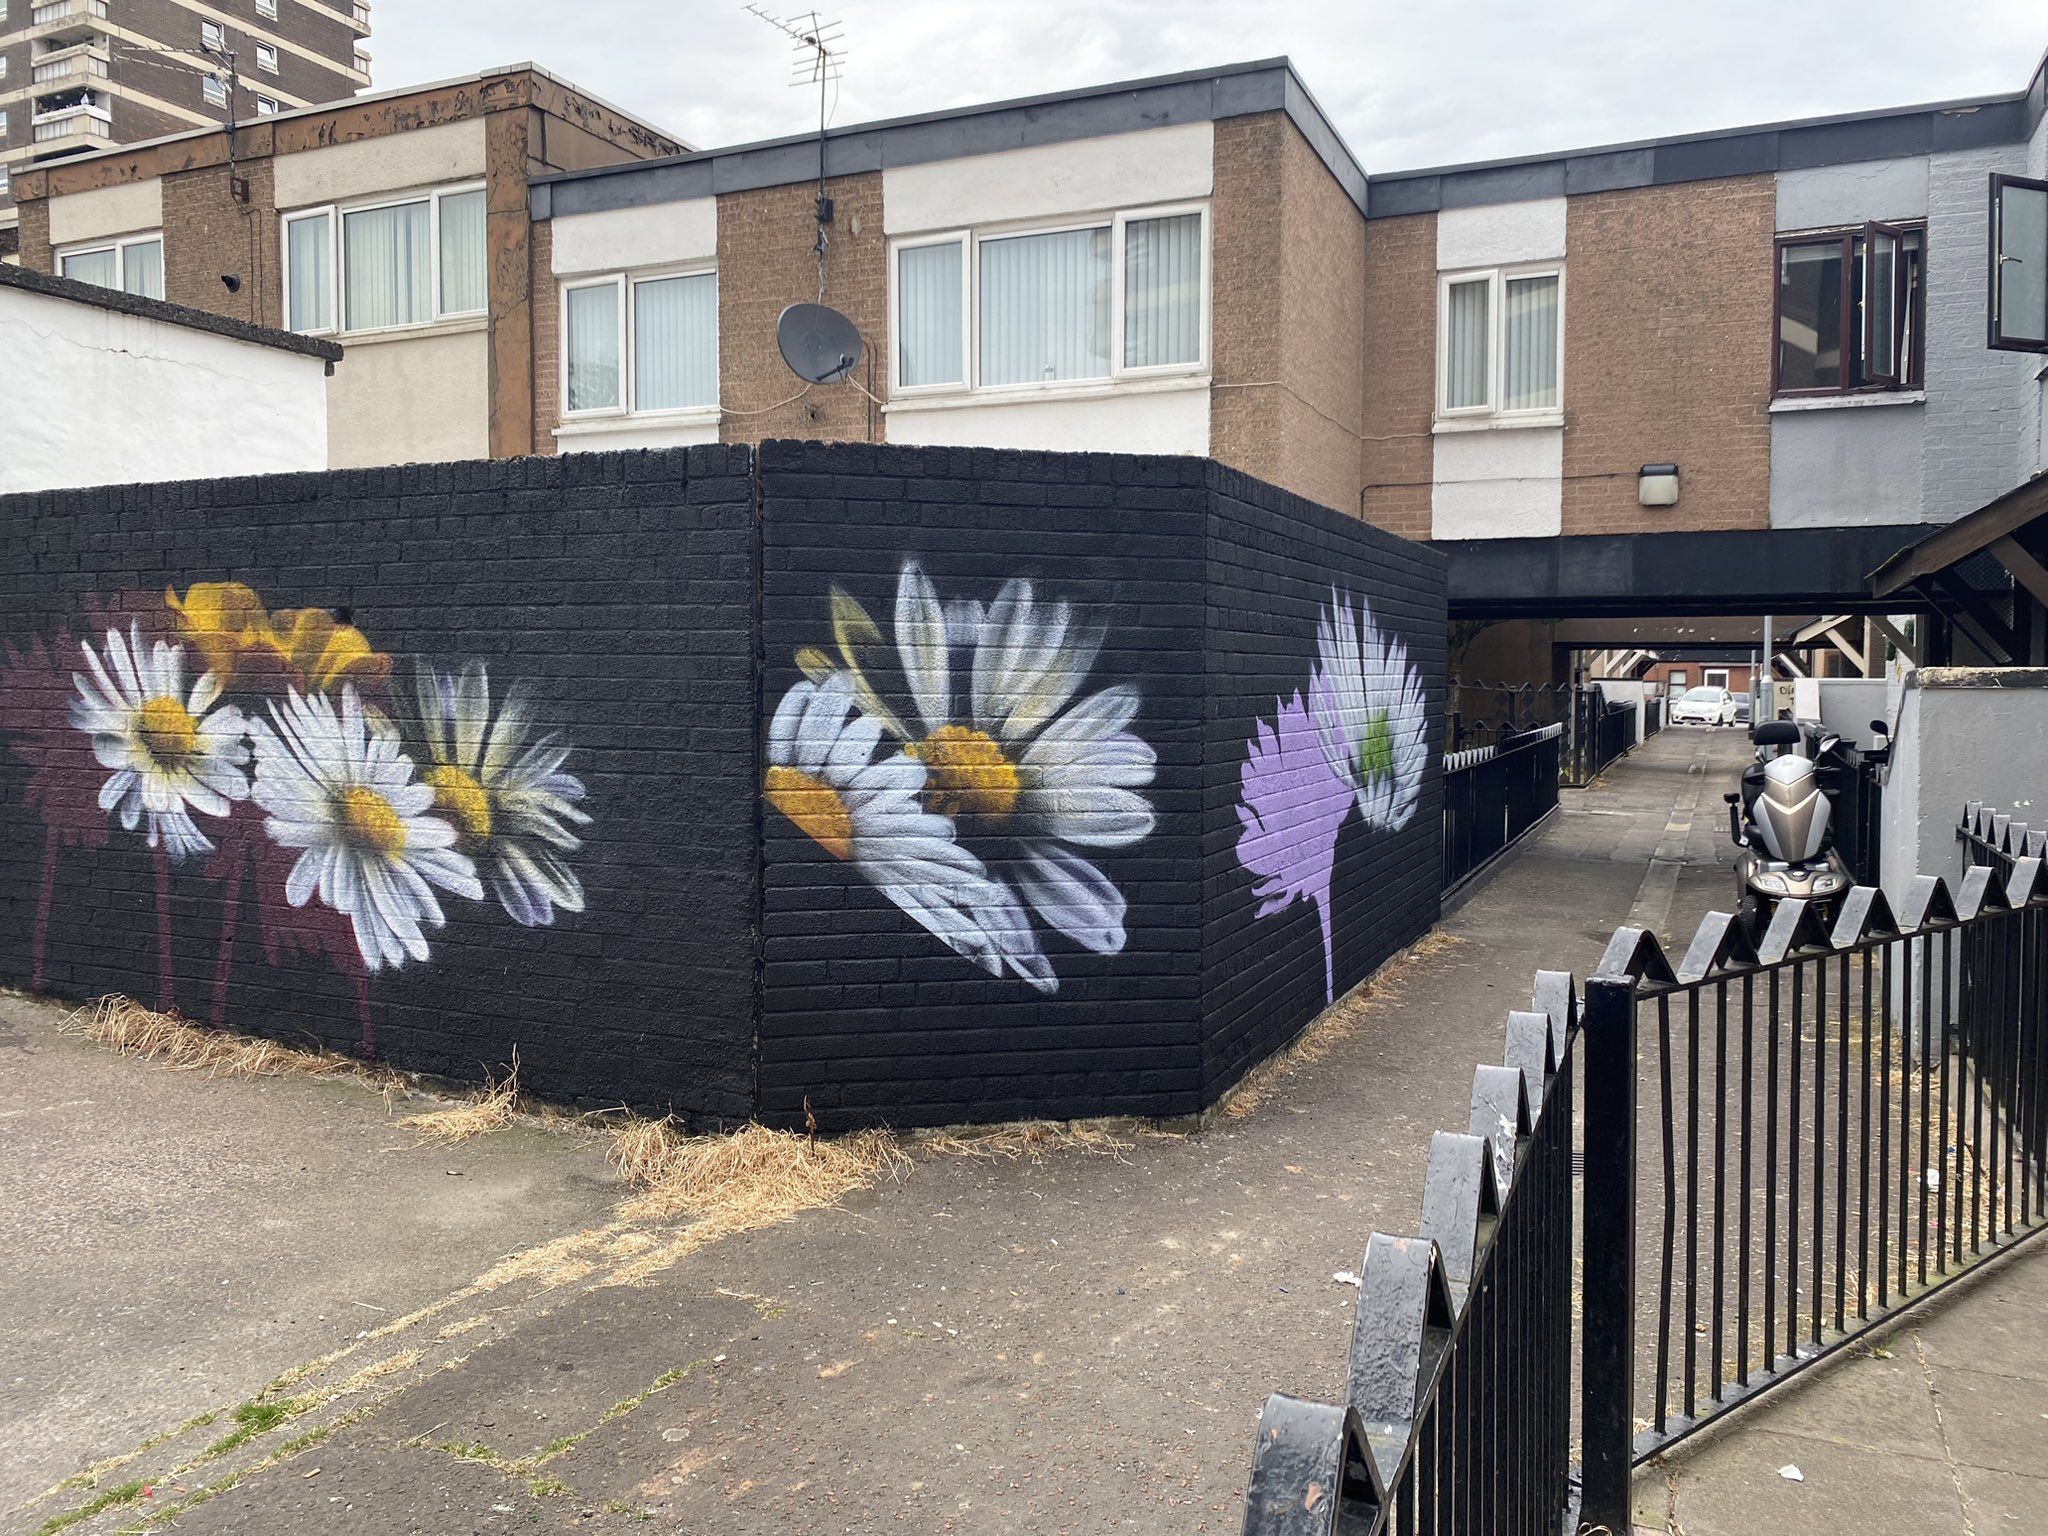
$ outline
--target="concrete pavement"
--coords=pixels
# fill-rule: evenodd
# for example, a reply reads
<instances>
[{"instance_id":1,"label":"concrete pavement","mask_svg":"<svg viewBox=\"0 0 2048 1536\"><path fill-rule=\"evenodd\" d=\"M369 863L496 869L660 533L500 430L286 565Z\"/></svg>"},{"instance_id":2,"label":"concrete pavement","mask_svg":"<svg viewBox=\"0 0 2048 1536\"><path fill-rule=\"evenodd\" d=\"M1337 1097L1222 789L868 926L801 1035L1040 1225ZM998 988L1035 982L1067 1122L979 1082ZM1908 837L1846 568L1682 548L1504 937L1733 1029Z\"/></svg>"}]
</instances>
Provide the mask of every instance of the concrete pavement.
<instances>
[{"instance_id":1,"label":"concrete pavement","mask_svg":"<svg viewBox=\"0 0 2048 1536\"><path fill-rule=\"evenodd\" d=\"M1745 753L1736 732L1667 731L1566 805L1551 826L1443 926L1446 936L1346 1003L1343 1038L1249 1114L1188 1137L1142 1136L1118 1159L1057 1153L1036 1164L937 1158L827 1210L701 1248L613 1214L588 1143L501 1132L454 1153L414 1147L374 1096L344 1083L208 1083L49 1040L47 1014L12 1004L0 1152L17 1251L63 1245L24 1278L9 1264L0 1301L30 1319L31 1359L0 1374L0 1440L36 1448L11 1491L161 1439L98 1478L15 1509L0 1527L26 1529L115 1492L126 1496L71 1527L101 1532L175 1509L181 1532L430 1532L647 1528L669 1531L1235 1531L1258 1406L1273 1388L1324 1398L1341 1392L1354 1291L1331 1276L1356 1267L1371 1230L1413 1230L1430 1133L1464 1125L1473 1064L1498 1059L1504 1019L1541 965L1588 971L1614 926L1634 916L1681 940L1729 888L1719 797ZM115 1091L163 1101L115 1172L95 1172L128 1112L41 1132ZM72 1277L126 1310L87 1327L64 1292ZM252 1328L205 1304L207 1280L266 1320ZM297 1160L321 1175L283 1202L271 1192Z\"/></svg>"}]
</instances>

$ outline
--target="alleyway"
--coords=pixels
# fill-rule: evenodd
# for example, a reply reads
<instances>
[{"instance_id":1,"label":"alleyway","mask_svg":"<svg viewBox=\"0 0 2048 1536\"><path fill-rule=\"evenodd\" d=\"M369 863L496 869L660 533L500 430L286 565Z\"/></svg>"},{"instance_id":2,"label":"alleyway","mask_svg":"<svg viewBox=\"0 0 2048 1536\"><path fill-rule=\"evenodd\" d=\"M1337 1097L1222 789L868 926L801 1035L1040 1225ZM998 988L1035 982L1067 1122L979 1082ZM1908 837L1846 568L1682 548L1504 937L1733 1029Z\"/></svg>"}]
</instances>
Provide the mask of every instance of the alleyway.
<instances>
[{"instance_id":1,"label":"alleyway","mask_svg":"<svg viewBox=\"0 0 2048 1536\"><path fill-rule=\"evenodd\" d=\"M1256 1110L1191 1137L1140 1136L1121 1158L1057 1153L1034 1165L947 1157L784 1227L724 1239L666 1267L627 1268L657 1237L612 1224L594 1150L578 1139L502 1133L454 1151L413 1148L375 1097L349 1085L205 1083L50 1037L50 1010L0 1002L0 1239L41 1262L11 1268L0 1310L26 1323L0 1384L0 1507L10 1509L93 1459L121 1453L203 1409L230 1410L292 1364L351 1348L295 1382L354 1376L332 1407L352 1414L320 1441L176 1519L185 1532L581 1530L650 1513L658 1530L1235 1531L1257 1408L1270 1390L1339 1394L1354 1291L1331 1276L1357 1266L1369 1231L1413 1229L1430 1132L1464 1124L1473 1064L1498 1057L1503 1022L1541 964L1587 971L1614 926L1632 918L1683 938L1706 909L1727 904L1728 856L1720 799L1745 751L1737 732L1668 731L1565 805L1550 828L1443 925L1449 938L1398 964L1325 1057L1275 1086ZM225 1419L140 1455L103 1481L148 1480L142 1510L174 1504L242 1452L187 1466ZM71 1491L14 1515L5 1528L30 1530L88 1497ZM554 1235L479 1284L461 1285L510 1248ZM74 1527L115 1530L139 1512L125 1507Z\"/></svg>"}]
</instances>

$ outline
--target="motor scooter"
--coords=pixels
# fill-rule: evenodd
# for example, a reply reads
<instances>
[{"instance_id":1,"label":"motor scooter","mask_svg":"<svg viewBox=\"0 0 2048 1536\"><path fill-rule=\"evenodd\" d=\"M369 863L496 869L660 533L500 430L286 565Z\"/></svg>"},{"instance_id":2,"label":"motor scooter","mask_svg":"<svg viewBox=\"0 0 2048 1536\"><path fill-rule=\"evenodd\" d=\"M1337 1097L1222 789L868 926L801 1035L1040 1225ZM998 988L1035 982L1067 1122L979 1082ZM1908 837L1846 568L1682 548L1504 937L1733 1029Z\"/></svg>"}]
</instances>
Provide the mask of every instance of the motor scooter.
<instances>
[{"instance_id":1,"label":"motor scooter","mask_svg":"<svg viewBox=\"0 0 2048 1536\"><path fill-rule=\"evenodd\" d=\"M1756 758L1743 772L1740 791L1727 793L1731 839L1743 850L1735 865L1740 917L1753 938L1761 938L1780 900L1805 898L1824 922L1831 921L1837 901L1853 886L1851 871L1834 845L1831 828L1837 786L1828 781L1841 772L1820 765L1840 744L1839 737L1823 736L1813 757L1799 750L1804 740L1800 727L1792 721L1763 721L1749 733L1757 748Z\"/></svg>"}]
</instances>

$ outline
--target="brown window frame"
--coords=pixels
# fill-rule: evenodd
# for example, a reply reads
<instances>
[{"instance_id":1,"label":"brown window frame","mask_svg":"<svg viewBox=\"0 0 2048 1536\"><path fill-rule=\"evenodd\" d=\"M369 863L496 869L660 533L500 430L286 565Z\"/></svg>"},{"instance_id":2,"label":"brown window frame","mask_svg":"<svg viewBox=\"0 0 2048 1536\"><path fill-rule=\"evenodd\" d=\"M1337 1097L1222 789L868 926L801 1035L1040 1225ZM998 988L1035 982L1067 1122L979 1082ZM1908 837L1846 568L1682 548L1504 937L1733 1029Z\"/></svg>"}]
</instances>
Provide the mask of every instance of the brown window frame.
<instances>
[{"instance_id":1,"label":"brown window frame","mask_svg":"<svg viewBox=\"0 0 2048 1536\"><path fill-rule=\"evenodd\" d=\"M1810 399L1906 393L1923 389L1925 368L1925 298L1929 238L1925 219L1871 220L1847 228L1778 234L1773 241L1771 344L1771 394L1773 399ZM1867 253L1878 236L1898 238L1914 233L1920 235L1919 264L1920 278L1911 295L1911 353L1907 369L1884 378L1855 385L1791 389L1781 386L1783 252L1787 247L1839 244L1841 255L1841 307L1845 345L1852 339L1867 370L1871 336L1871 315L1855 316L1854 291L1857 239L1863 239ZM1907 296L1902 292L1895 294L1895 305L1904 305ZM1845 380L1850 370L1845 356L1842 370ZM1895 318L1906 318L1895 308Z\"/></svg>"},{"instance_id":2,"label":"brown window frame","mask_svg":"<svg viewBox=\"0 0 2048 1536\"><path fill-rule=\"evenodd\" d=\"M1987 281L1987 349L2048 354L2048 338L2007 337L2003 329L2002 301L2004 294L2001 265L2004 244L2003 191L2010 186L2048 193L2048 180L2003 173L1991 173L1990 180L1989 237L1987 241L1988 272Z\"/></svg>"}]
</instances>

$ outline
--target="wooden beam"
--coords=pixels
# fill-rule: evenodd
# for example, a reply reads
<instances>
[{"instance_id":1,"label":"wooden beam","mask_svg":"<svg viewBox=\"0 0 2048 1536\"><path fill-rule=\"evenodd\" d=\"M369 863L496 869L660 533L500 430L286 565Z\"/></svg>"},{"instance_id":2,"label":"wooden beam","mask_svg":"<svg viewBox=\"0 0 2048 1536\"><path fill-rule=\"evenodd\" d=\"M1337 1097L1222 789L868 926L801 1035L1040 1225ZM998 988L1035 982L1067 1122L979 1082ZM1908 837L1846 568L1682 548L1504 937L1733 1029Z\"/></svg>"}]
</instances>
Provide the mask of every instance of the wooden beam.
<instances>
[{"instance_id":1,"label":"wooden beam","mask_svg":"<svg viewBox=\"0 0 2048 1536\"><path fill-rule=\"evenodd\" d=\"M1868 677L1869 669L1865 656L1845 639L1839 626L1826 630L1827 637L1834 647L1854 664L1859 675Z\"/></svg>"},{"instance_id":2,"label":"wooden beam","mask_svg":"<svg viewBox=\"0 0 2048 1536\"><path fill-rule=\"evenodd\" d=\"M1989 550L2011 574L2016 582L2033 595L2044 607L2048 607L2048 571L2009 534L1995 540L1988 546Z\"/></svg>"},{"instance_id":3,"label":"wooden beam","mask_svg":"<svg viewBox=\"0 0 2048 1536\"><path fill-rule=\"evenodd\" d=\"M1893 624L1887 615L1870 615L1870 621L1881 633L1887 637L1900 653L1916 666L1921 663L1921 646L1908 638L1906 634Z\"/></svg>"},{"instance_id":4,"label":"wooden beam","mask_svg":"<svg viewBox=\"0 0 2048 1536\"><path fill-rule=\"evenodd\" d=\"M1951 571L1943 568L1930 576L1930 586L1940 588L1939 601L1954 623L1966 628L1995 665L2009 666L2014 664L2014 638L2010 630L1970 587Z\"/></svg>"},{"instance_id":5,"label":"wooden beam","mask_svg":"<svg viewBox=\"0 0 2048 1536\"><path fill-rule=\"evenodd\" d=\"M1890 557L1871 574L1872 595L1881 598L1927 579L1988 547L1996 538L2009 535L2048 512L2048 474L2039 475Z\"/></svg>"}]
</instances>

